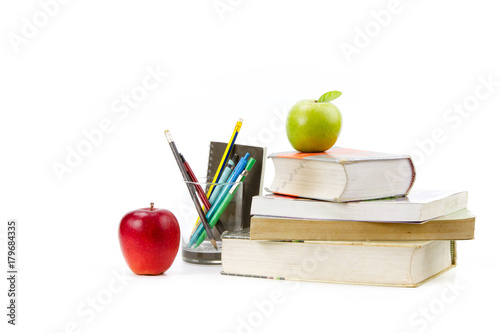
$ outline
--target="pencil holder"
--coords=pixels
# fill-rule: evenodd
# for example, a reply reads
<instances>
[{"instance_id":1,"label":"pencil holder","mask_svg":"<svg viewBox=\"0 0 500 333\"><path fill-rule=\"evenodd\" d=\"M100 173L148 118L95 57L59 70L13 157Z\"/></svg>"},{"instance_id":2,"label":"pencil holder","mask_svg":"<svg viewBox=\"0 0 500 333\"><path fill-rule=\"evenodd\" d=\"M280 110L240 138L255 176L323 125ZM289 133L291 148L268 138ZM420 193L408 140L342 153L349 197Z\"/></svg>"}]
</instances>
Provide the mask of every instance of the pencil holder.
<instances>
[{"instance_id":1,"label":"pencil holder","mask_svg":"<svg viewBox=\"0 0 500 333\"><path fill-rule=\"evenodd\" d=\"M184 190L179 192L180 198L180 208L177 215L181 228L182 241L181 246L182 257L184 261L191 263L202 264L221 264L221 252L222 244L220 235L224 230L231 231L241 230L243 227L243 221L242 217L243 211L243 182L223 183L215 183L210 179L201 179L197 182L183 182ZM212 194L207 198L211 203L211 208L207 210L198 196L197 198L204 208L205 215L211 216L210 209L214 212L223 211L215 226L211 229L213 233L218 249L215 248L207 236L201 243L195 241L200 239L195 236L201 232L199 231L204 229L194 204L185 186L192 186L198 189L197 194L199 194L200 187L205 194ZM209 217L206 221L210 221Z\"/></svg>"}]
</instances>

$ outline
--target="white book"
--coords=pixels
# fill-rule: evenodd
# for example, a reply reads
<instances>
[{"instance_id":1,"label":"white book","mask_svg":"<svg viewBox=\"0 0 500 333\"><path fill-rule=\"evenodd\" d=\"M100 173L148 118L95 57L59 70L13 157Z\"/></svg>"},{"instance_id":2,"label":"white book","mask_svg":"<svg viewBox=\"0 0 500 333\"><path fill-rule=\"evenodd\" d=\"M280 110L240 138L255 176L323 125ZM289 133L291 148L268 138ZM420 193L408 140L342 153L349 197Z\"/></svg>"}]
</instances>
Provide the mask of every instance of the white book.
<instances>
[{"instance_id":1,"label":"white book","mask_svg":"<svg viewBox=\"0 0 500 333\"><path fill-rule=\"evenodd\" d=\"M455 266L456 255L455 246L455 241L425 241L359 242L325 241L309 241L299 242L250 240L248 229L242 231L230 233L223 236L222 245L222 258L223 274L228 275L306 281L340 283L411 287L416 287L443 272Z\"/></svg>"},{"instance_id":2,"label":"white book","mask_svg":"<svg viewBox=\"0 0 500 333\"><path fill-rule=\"evenodd\" d=\"M400 155L336 147L325 152L315 153L304 153L294 152L276 153L269 156L272 160L275 167L275 177L268 191L276 194L296 196L306 198L339 202L367 200L406 195L410 190L415 180L415 168L409 155Z\"/></svg>"},{"instance_id":3,"label":"white book","mask_svg":"<svg viewBox=\"0 0 500 333\"><path fill-rule=\"evenodd\" d=\"M354 202L341 203L298 198L271 194L253 197L250 215L258 215L291 218L305 219L342 220L376 222L396 222L419 223L455 212L462 209L467 208L467 192L455 192L432 190L425 190L421 191L415 191L404 197Z\"/></svg>"}]
</instances>

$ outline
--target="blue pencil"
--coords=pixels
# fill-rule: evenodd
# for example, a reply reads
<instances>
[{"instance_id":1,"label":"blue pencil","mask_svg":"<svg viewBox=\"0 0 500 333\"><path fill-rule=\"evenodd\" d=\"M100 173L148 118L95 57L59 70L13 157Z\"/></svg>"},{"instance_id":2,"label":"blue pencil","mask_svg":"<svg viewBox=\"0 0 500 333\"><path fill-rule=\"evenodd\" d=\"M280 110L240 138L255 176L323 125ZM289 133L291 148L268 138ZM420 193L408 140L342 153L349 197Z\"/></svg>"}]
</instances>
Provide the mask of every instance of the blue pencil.
<instances>
[{"instance_id":1,"label":"blue pencil","mask_svg":"<svg viewBox=\"0 0 500 333\"><path fill-rule=\"evenodd\" d=\"M221 204L227 194L231 190L232 185L225 185L225 186L206 215L206 218L209 220L213 215ZM246 152L245 157L241 158L228 180L227 183L233 183L238 177L245 168L249 158L250 158L250 154ZM203 230L203 226L200 224L196 230L192 235L188 244L188 247L190 247L196 243L199 237Z\"/></svg>"}]
</instances>

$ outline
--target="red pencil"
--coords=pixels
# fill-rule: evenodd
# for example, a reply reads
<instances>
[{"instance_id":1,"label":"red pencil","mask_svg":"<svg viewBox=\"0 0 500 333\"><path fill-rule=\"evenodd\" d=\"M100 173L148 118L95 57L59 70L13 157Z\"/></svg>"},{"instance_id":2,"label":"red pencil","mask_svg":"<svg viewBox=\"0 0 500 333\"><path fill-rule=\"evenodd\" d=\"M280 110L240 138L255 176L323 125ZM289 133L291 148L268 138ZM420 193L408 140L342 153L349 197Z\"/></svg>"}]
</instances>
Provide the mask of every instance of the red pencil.
<instances>
[{"instance_id":1,"label":"red pencil","mask_svg":"<svg viewBox=\"0 0 500 333\"><path fill-rule=\"evenodd\" d=\"M205 207L207 211L211 208L211 205L202 187L200 186L198 181L193 171L188 163L185 159L183 155L180 153L180 157L187 172L189 176L189 177L194 184L197 191L198 196L202 202ZM226 230L222 224L220 220L216 223L216 227L220 234Z\"/></svg>"}]
</instances>

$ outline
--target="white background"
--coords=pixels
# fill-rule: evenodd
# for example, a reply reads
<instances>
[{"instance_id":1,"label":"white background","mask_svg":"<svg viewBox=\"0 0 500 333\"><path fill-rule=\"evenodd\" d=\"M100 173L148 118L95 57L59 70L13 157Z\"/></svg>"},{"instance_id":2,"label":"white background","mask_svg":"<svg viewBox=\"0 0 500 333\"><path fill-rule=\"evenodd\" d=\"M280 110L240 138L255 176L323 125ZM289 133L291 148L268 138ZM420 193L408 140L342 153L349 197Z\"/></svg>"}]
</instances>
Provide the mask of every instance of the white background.
<instances>
[{"instance_id":1,"label":"white background","mask_svg":"<svg viewBox=\"0 0 500 333\"><path fill-rule=\"evenodd\" d=\"M0 282L1 327L20 332L237 332L309 331L460 332L498 328L498 271L497 240L498 134L500 98L500 58L498 9L492 1L400 1L382 27L372 15L393 8L389 1L301 1L221 0L230 8L219 16L212 0L198 1L67 1L45 21L38 1L3 1L0 7L0 111L0 213L2 244L1 267L6 267L6 221L14 217L19 222L19 268L18 327L6 325L7 281ZM245 119L238 142L265 144L270 152L290 150L281 117L298 99L317 98L328 90L340 90L344 94L335 102L344 116L344 128L337 145L343 147L412 154L418 167L416 188L469 190L469 208L477 217L476 240L458 242L458 267L417 289L409 289L305 283L292 290L286 282L219 276L221 266L197 266L184 263L179 257L164 276L139 278L129 271L119 249L117 227L125 212L154 204L175 211L175 187L180 177L162 131L169 128L196 170L203 170L209 140L227 140L238 117ZM68 153L86 139L82 131L92 131L107 118L113 127L85 158L58 179L53 163L64 163ZM123 95L132 93L148 74L147 68L159 69L170 74L126 115L112 111ZM267 304L274 293L282 294L281 301L263 314L257 304ZM87 301L98 298L106 301L91 315ZM118 274L127 278L123 285L115 283L111 299L105 297ZM461 114L446 110L465 103L470 110ZM34 17L40 27L34 32L25 27ZM346 56L340 46L357 47L356 53ZM481 78L497 82L488 91ZM266 186L274 174L270 163L266 175ZM359 32L367 27L371 36L363 40ZM440 142L430 143L434 131ZM243 330L241 322L254 324ZM77 309L88 310L83 317Z\"/></svg>"}]
</instances>

